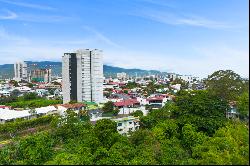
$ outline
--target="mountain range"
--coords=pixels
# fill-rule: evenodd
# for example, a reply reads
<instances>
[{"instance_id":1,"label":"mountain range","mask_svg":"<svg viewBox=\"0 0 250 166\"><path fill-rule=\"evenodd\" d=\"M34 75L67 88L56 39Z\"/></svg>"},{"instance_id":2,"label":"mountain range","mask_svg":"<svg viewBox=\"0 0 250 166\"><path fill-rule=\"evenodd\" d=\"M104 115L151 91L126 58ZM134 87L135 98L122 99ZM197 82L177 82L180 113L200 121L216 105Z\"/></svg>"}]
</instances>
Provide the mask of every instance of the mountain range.
<instances>
[{"instance_id":1,"label":"mountain range","mask_svg":"<svg viewBox=\"0 0 250 166\"><path fill-rule=\"evenodd\" d=\"M162 72L155 70L151 70L133 69L128 69L117 67L107 65L103 65L104 75L105 77L109 77L109 76L113 77L116 76L117 73L124 72L128 74L130 76L140 76L152 74L163 75L161 74L166 74L166 72ZM62 63L61 62L45 61L37 62L29 61L25 61L28 65L28 70L31 70L41 68L51 68L52 70L52 76L61 76L62 67ZM0 78L13 78L14 76L14 64L2 64L4 65L0 65Z\"/></svg>"}]
</instances>

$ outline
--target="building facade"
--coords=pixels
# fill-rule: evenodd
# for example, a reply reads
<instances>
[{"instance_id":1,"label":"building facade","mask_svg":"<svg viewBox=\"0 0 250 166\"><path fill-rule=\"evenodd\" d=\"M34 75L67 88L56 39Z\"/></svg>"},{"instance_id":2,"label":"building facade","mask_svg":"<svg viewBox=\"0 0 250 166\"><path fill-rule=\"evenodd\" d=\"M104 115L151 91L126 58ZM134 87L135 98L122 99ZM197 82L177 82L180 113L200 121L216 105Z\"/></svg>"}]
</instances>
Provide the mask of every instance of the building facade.
<instances>
[{"instance_id":1,"label":"building facade","mask_svg":"<svg viewBox=\"0 0 250 166\"><path fill-rule=\"evenodd\" d=\"M28 63L22 62L18 62L14 63L14 80L17 81L25 80L26 82L28 79L27 64Z\"/></svg>"},{"instance_id":2,"label":"building facade","mask_svg":"<svg viewBox=\"0 0 250 166\"><path fill-rule=\"evenodd\" d=\"M124 135L130 136L130 133L128 132L133 132L139 129L140 125L139 122L139 120L140 122L139 117L130 116L126 117L114 119L111 119L111 120L116 122L117 124L117 130L119 134Z\"/></svg>"},{"instance_id":3,"label":"building facade","mask_svg":"<svg viewBox=\"0 0 250 166\"><path fill-rule=\"evenodd\" d=\"M36 69L31 71L29 81L36 82L42 82L47 83L51 82L51 69Z\"/></svg>"},{"instance_id":4,"label":"building facade","mask_svg":"<svg viewBox=\"0 0 250 166\"><path fill-rule=\"evenodd\" d=\"M120 73L117 73L117 78L120 79L125 80L127 76L128 75L124 72Z\"/></svg>"},{"instance_id":5,"label":"building facade","mask_svg":"<svg viewBox=\"0 0 250 166\"><path fill-rule=\"evenodd\" d=\"M86 49L81 49L73 53L64 53L62 60L62 79L63 101L65 103L72 101L76 101L80 102L85 101L89 101L99 103L103 101L103 68L102 51L97 49L92 50Z\"/></svg>"}]
</instances>

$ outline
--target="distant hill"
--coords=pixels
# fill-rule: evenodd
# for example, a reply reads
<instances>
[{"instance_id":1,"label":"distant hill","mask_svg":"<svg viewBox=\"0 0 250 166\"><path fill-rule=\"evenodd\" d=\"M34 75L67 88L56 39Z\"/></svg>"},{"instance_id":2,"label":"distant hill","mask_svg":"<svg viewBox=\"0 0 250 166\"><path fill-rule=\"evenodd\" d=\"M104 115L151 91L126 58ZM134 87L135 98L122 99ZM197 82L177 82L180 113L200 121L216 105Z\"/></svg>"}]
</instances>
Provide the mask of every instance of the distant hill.
<instances>
[{"instance_id":1,"label":"distant hill","mask_svg":"<svg viewBox=\"0 0 250 166\"><path fill-rule=\"evenodd\" d=\"M122 68L105 65L103 66L104 72L104 76L116 76L116 73L124 72L131 76L135 76L137 73L137 76L139 76L151 74L165 74L161 72L156 70L150 70L132 69L128 69ZM52 75L55 76L61 76L62 67L62 63L60 62L44 61L38 62L26 61L28 65L29 70L32 70L38 68L51 68L52 70ZM0 65L0 78L13 78L14 74L14 64L3 64L5 65Z\"/></svg>"}]
</instances>

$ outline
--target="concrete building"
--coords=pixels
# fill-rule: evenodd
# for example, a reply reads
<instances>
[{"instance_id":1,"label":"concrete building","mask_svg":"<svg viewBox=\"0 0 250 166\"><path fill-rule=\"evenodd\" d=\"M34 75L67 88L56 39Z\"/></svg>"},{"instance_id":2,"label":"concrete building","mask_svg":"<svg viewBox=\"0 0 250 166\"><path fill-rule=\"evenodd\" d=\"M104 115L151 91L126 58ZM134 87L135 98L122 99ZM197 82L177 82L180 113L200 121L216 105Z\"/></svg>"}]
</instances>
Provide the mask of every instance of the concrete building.
<instances>
[{"instance_id":1,"label":"concrete building","mask_svg":"<svg viewBox=\"0 0 250 166\"><path fill-rule=\"evenodd\" d=\"M28 63L22 62L16 62L14 65L14 80L19 81L23 80L27 81L28 79L27 64Z\"/></svg>"},{"instance_id":2,"label":"concrete building","mask_svg":"<svg viewBox=\"0 0 250 166\"><path fill-rule=\"evenodd\" d=\"M128 116L128 117L113 119L111 119L111 120L116 122L117 124L117 130L119 134L120 132L120 134L129 136L131 134L128 132L132 132L138 130L140 126L139 121L139 117Z\"/></svg>"},{"instance_id":3,"label":"concrete building","mask_svg":"<svg viewBox=\"0 0 250 166\"><path fill-rule=\"evenodd\" d=\"M167 77L170 79L172 80L170 81L174 81L177 77L177 74L173 73L168 73Z\"/></svg>"},{"instance_id":4,"label":"concrete building","mask_svg":"<svg viewBox=\"0 0 250 166\"><path fill-rule=\"evenodd\" d=\"M120 73L117 73L117 78L120 79L125 80L127 76L128 75L124 72Z\"/></svg>"},{"instance_id":5,"label":"concrete building","mask_svg":"<svg viewBox=\"0 0 250 166\"><path fill-rule=\"evenodd\" d=\"M42 82L47 83L51 82L51 69L36 69L31 71L29 81L36 82Z\"/></svg>"},{"instance_id":6,"label":"concrete building","mask_svg":"<svg viewBox=\"0 0 250 166\"><path fill-rule=\"evenodd\" d=\"M178 78L183 80L189 83L193 83L195 77L194 77L191 75L178 75Z\"/></svg>"},{"instance_id":7,"label":"concrete building","mask_svg":"<svg viewBox=\"0 0 250 166\"><path fill-rule=\"evenodd\" d=\"M67 103L73 100L80 102L85 101L89 101L99 103L103 101L103 68L102 51L97 49L93 50L85 49L81 49L73 53L65 53L62 59L62 80L63 102Z\"/></svg>"}]
</instances>

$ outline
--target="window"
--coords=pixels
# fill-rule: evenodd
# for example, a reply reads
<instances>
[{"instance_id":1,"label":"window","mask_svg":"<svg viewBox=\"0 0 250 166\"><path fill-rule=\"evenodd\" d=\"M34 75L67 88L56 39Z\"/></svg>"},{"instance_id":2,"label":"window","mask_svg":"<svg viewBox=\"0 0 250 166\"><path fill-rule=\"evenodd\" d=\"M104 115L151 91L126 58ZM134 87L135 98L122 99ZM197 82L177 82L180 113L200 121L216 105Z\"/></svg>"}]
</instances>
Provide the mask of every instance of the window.
<instances>
[{"instance_id":1,"label":"window","mask_svg":"<svg viewBox=\"0 0 250 166\"><path fill-rule=\"evenodd\" d=\"M122 123L118 123L118 126L122 126Z\"/></svg>"}]
</instances>

